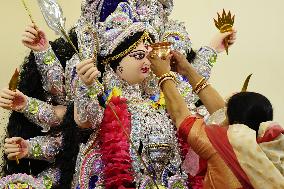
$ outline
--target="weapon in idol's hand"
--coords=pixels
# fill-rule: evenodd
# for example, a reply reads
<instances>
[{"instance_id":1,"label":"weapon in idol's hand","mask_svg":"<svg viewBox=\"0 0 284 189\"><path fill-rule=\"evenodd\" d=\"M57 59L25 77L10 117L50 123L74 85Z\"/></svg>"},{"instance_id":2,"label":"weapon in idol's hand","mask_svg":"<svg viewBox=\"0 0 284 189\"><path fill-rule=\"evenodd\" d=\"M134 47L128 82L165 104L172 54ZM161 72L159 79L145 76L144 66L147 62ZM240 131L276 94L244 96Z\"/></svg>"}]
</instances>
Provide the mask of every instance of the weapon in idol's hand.
<instances>
[{"instance_id":1,"label":"weapon in idol's hand","mask_svg":"<svg viewBox=\"0 0 284 189\"><path fill-rule=\"evenodd\" d=\"M35 22L31 14L31 12L27 5L28 4L24 1L26 0L21 0L24 7L30 19L34 26L36 26ZM40 39L40 36L37 36L35 40L36 44ZM35 30L38 31L37 27L35 27Z\"/></svg>"},{"instance_id":2,"label":"weapon in idol's hand","mask_svg":"<svg viewBox=\"0 0 284 189\"><path fill-rule=\"evenodd\" d=\"M11 79L10 78L9 86L9 90L14 91L16 91L18 83L19 77L19 73L18 69L16 69Z\"/></svg>"},{"instance_id":3,"label":"weapon in idol's hand","mask_svg":"<svg viewBox=\"0 0 284 189\"><path fill-rule=\"evenodd\" d=\"M16 69L11 79L10 78L9 86L9 90L14 91L16 91L19 79L19 74L18 69ZM17 155L16 158L16 163L19 164L19 160Z\"/></svg>"},{"instance_id":4,"label":"weapon in idol's hand","mask_svg":"<svg viewBox=\"0 0 284 189\"><path fill-rule=\"evenodd\" d=\"M230 11L229 10L228 15L223 8L222 18L219 13L217 13L218 17L218 21L215 19L214 18L215 26L218 28L221 33L229 32L233 31L233 28L235 16L236 15L232 16ZM228 37L224 39L224 43L227 55L228 55L229 42L229 37Z\"/></svg>"},{"instance_id":5,"label":"weapon in idol's hand","mask_svg":"<svg viewBox=\"0 0 284 189\"><path fill-rule=\"evenodd\" d=\"M57 2L56 0L37 0L37 1L39 5L46 22L50 28L58 34L61 34L68 42L72 47L78 56L81 62L82 60L83 62L83 57L82 55L77 49L73 43L67 32L65 28L65 22L66 20L63 14L62 8L60 6ZM97 54L98 48L98 43L97 36L95 33L93 37L97 40L95 42L94 53L95 59ZM101 87L103 91L103 87L101 83L96 79L97 84Z\"/></svg>"},{"instance_id":6,"label":"weapon in idol's hand","mask_svg":"<svg viewBox=\"0 0 284 189\"><path fill-rule=\"evenodd\" d=\"M65 28L65 22L66 20L63 14L62 8L60 6L57 2L56 0L37 0L38 3L44 18L47 24L56 34L60 34L61 35L65 38L75 51L78 56L79 56L80 60L82 60L82 57L73 43L70 38Z\"/></svg>"}]
</instances>

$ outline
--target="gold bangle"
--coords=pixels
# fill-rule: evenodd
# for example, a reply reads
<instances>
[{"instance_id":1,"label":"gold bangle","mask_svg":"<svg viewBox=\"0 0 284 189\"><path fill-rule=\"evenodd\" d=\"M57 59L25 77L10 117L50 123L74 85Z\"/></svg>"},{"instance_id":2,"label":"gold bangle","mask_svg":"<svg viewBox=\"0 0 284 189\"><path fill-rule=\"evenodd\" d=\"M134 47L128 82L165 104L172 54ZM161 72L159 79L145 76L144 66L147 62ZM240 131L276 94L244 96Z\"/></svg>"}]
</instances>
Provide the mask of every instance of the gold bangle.
<instances>
[{"instance_id":1,"label":"gold bangle","mask_svg":"<svg viewBox=\"0 0 284 189\"><path fill-rule=\"evenodd\" d=\"M166 77L172 77L177 83L177 80L175 74L173 72L169 72L164 74L160 77L159 78L159 82L158 83Z\"/></svg>"},{"instance_id":2,"label":"gold bangle","mask_svg":"<svg viewBox=\"0 0 284 189\"><path fill-rule=\"evenodd\" d=\"M209 85L211 84L207 82L206 82L202 84L200 88L199 88L195 91L193 91L197 94L198 94L205 88Z\"/></svg>"},{"instance_id":3,"label":"gold bangle","mask_svg":"<svg viewBox=\"0 0 284 189\"><path fill-rule=\"evenodd\" d=\"M164 77L158 84L158 85L160 89L162 85L165 81L170 80L172 80L176 85L176 82L174 78L172 77Z\"/></svg>"},{"instance_id":4,"label":"gold bangle","mask_svg":"<svg viewBox=\"0 0 284 189\"><path fill-rule=\"evenodd\" d=\"M198 87L199 89L203 84L205 82L205 78L203 76L202 79L197 83L193 89L194 93L197 89L198 91Z\"/></svg>"}]
</instances>

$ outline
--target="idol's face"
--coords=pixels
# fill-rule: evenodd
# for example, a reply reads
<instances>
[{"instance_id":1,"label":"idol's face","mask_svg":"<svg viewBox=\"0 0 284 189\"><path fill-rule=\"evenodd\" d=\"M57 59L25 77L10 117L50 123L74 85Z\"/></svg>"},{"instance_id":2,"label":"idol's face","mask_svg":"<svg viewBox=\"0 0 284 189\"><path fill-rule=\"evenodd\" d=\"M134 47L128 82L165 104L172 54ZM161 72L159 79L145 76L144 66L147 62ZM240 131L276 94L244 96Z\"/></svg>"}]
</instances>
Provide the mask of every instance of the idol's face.
<instances>
[{"instance_id":1,"label":"idol's face","mask_svg":"<svg viewBox=\"0 0 284 189\"><path fill-rule=\"evenodd\" d=\"M151 48L147 46L142 42L132 51L126 56L122 59L118 67L117 66L116 74L122 78L124 80L130 84L138 84L142 82L147 77L148 77L150 70L150 62L147 58L148 53L151 51Z\"/></svg>"}]
</instances>

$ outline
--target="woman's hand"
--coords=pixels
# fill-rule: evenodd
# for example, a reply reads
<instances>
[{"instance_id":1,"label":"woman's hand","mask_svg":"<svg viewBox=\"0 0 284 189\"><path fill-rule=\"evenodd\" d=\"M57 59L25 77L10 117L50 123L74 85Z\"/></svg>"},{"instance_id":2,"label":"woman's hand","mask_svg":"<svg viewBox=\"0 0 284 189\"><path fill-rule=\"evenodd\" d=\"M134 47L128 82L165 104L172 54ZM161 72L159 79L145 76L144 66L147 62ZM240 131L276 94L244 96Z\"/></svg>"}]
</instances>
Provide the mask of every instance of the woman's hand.
<instances>
[{"instance_id":1,"label":"woman's hand","mask_svg":"<svg viewBox=\"0 0 284 189\"><path fill-rule=\"evenodd\" d=\"M237 38L236 33L237 35L237 31L234 28L232 31L224 33L219 33L215 35L209 45L209 46L215 50L219 53L223 52L225 49L226 48L225 44L225 40L227 37L228 41L228 45L229 47L233 45L235 42Z\"/></svg>"},{"instance_id":2,"label":"woman's hand","mask_svg":"<svg viewBox=\"0 0 284 189\"><path fill-rule=\"evenodd\" d=\"M27 141L22 138L18 137L15 137L11 138L6 138L5 141L4 147L5 151L5 155L6 153L8 159L11 160L21 159L27 157L28 153L28 149L29 145L28 141Z\"/></svg>"},{"instance_id":3,"label":"woman's hand","mask_svg":"<svg viewBox=\"0 0 284 189\"><path fill-rule=\"evenodd\" d=\"M187 72L187 70L191 65L188 61L185 56L178 51L171 51L172 57L172 61L171 66L173 71L177 72L182 75L185 76L186 76Z\"/></svg>"},{"instance_id":4,"label":"woman's hand","mask_svg":"<svg viewBox=\"0 0 284 189\"><path fill-rule=\"evenodd\" d=\"M163 74L168 73L171 71L171 65L170 67L172 55L170 54L165 58L163 59L158 56L155 52L151 51L148 55L147 57L151 63L151 69L157 77L161 77Z\"/></svg>"},{"instance_id":5,"label":"woman's hand","mask_svg":"<svg viewBox=\"0 0 284 189\"><path fill-rule=\"evenodd\" d=\"M3 109L18 111L22 110L27 104L27 97L21 92L17 90L15 91L17 92L12 91L7 88L5 88L1 90L0 95L0 107L5 108Z\"/></svg>"},{"instance_id":6,"label":"woman's hand","mask_svg":"<svg viewBox=\"0 0 284 189\"><path fill-rule=\"evenodd\" d=\"M94 58L90 58L90 59L85 60L81 62L77 65L76 66L77 72L79 76L80 79L84 82L86 86L90 86L94 83L96 78L100 76L101 73L98 70L95 66L94 64L95 60Z\"/></svg>"},{"instance_id":7,"label":"woman's hand","mask_svg":"<svg viewBox=\"0 0 284 189\"><path fill-rule=\"evenodd\" d=\"M22 42L24 45L32 50L37 51L44 51L48 49L50 45L49 45L48 41L44 32L40 30L34 25L29 25L25 30L25 31L22 36Z\"/></svg>"}]
</instances>

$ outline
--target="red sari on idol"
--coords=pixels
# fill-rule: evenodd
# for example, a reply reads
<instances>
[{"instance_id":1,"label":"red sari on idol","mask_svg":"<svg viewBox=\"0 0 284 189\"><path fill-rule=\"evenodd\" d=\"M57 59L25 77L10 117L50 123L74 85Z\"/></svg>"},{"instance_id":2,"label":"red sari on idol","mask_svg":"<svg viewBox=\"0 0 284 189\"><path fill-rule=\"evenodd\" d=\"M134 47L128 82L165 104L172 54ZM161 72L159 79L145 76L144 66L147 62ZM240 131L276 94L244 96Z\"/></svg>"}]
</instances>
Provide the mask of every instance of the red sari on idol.
<instances>
[{"instance_id":1,"label":"red sari on idol","mask_svg":"<svg viewBox=\"0 0 284 189\"><path fill-rule=\"evenodd\" d=\"M274 188L277 189L284 189L284 163L281 161L284 161L284 129L275 123L269 122L260 126L258 139L256 141L256 132L245 125L237 124L231 125L227 127L222 127L218 125L206 125L202 119L190 116L186 118L180 126L179 133L190 145L195 152L202 158L206 160L208 165L203 187L205 189L262 189Z\"/></svg>"}]
</instances>

